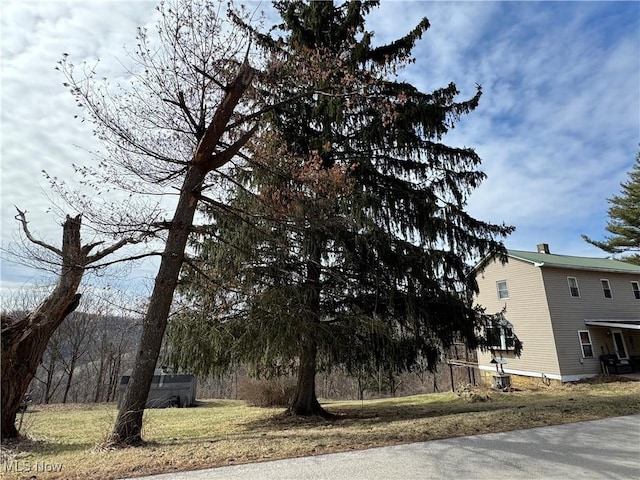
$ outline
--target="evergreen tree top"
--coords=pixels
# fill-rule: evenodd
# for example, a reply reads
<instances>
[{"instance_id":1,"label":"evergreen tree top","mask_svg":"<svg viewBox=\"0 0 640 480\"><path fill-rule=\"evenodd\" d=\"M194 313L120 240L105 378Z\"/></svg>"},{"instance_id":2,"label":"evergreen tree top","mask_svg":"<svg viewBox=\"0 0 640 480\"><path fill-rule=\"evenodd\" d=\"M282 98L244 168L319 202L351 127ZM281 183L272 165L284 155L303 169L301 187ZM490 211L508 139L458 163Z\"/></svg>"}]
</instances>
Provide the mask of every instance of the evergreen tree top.
<instances>
[{"instance_id":1,"label":"evergreen tree top","mask_svg":"<svg viewBox=\"0 0 640 480\"><path fill-rule=\"evenodd\" d=\"M430 26L426 17L421 20L411 32L387 45L371 48L371 43L374 33L365 29L366 15L375 7L379 6L379 1L359 2L361 1L344 2L336 6L333 1L322 1L306 2L299 0L295 1L279 1L273 3L285 22L278 27L289 32L288 43L299 44L312 48L320 47L342 52L346 49L351 51L353 62L362 64L369 62L381 65L409 56L416 43Z\"/></svg>"},{"instance_id":2,"label":"evergreen tree top","mask_svg":"<svg viewBox=\"0 0 640 480\"><path fill-rule=\"evenodd\" d=\"M628 175L629 179L621 184L621 194L608 199L609 206L606 230L612 234L601 241L593 240L583 234L583 238L588 242L607 252L614 254L632 253L619 259L632 263L640 265L640 227L640 153L638 153L633 166Z\"/></svg>"},{"instance_id":3,"label":"evergreen tree top","mask_svg":"<svg viewBox=\"0 0 640 480\"><path fill-rule=\"evenodd\" d=\"M202 310L206 326L194 325L192 317L175 326L174 358L188 361L194 346L182 339L194 327L213 343L198 368L218 367L237 361L249 362L257 371L301 359L300 345L315 344L320 364L346 366L349 370L370 369L385 365L396 370L409 368L422 358L433 367L440 351L459 337L473 348L483 342L477 333L488 318L472 308L466 295L477 288L470 265L490 251L504 252L500 239L513 229L472 218L465 210L468 194L483 181L479 157L473 149L446 145L441 140L462 116L478 107L481 89L470 99L459 101L457 87L452 83L432 92L423 92L409 83L398 80L397 69L408 62L413 46L430 25L425 18L404 37L381 47L371 46L373 33L366 30L365 16L377 3L293 2L275 3L284 23L279 27L284 34L276 40L264 34L255 38L275 52L277 69L308 60L312 65L290 70L286 85L304 92L319 92L279 106L268 118L258 142L252 144L249 164L242 167L228 196L231 210L212 205L205 213L212 219L214 236L201 238L194 246L200 256L199 270L184 277L184 291ZM230 288L212 294L205 285L211 279Z\"/></svg>"}]
</instances>

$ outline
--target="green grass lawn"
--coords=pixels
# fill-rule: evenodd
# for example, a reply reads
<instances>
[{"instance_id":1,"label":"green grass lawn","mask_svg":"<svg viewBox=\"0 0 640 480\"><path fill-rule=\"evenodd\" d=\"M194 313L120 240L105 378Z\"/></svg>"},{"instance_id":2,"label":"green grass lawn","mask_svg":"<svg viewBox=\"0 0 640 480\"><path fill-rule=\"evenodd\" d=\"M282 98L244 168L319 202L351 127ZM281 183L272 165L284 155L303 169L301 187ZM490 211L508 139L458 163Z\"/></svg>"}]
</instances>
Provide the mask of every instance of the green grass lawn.
<instances>
[{"instance_id":1,"label":"green grass lawn","mask_svg":"<svg viewBox=\"0 0 640 480\"><path fill-rule=\"evenodd\" d=\"M291 418L282 415L282 409L268 409L246 406L243 401L220 400L203 401L197 408L146 410L143 436L148 443L142 447L117 450L105 448L105 442L116 416L116 407L111 404L34 406L24 415L23 424L27 439L17 444L3 446L1 472L4 478L85 479L108 479L302 456L451 437L581 421L607 417L640 413L640 382L614 382L598 384L576 384L507 393L479 390L468 396L446 393L377 400L340 402L326 401L322 404L339 418L330 422L317 418Z\"/></svg>"}]
</instances>

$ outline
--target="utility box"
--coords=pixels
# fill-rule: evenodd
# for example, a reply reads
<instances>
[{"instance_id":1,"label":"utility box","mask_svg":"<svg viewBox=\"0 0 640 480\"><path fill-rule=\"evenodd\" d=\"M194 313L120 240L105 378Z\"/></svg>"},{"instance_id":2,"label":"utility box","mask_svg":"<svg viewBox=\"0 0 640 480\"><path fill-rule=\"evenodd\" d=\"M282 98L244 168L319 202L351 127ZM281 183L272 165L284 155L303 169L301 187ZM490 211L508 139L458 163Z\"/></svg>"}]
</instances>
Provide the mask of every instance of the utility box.
<instances>
[{"instance_id":1,"label":"utility box","mask_svg":"<svg viewBox=\"0 0 640 480\"><path fill-rule=\"evenodd\" d=\"M507 364L507 360L501 357L497 359L494 355L490 363L495 364L496 366L496 373L493 377L493 388L498 390L505 391L510 390L511 386L511 375L505 374L504 369L504 365Z\"/></svg>"},{"instance_id":2,"label":"utility box","mask_svg":"<svg viewBox=\"0 0 640 480\"><path fill-rule=\"evenodd\" d=\"M495 389L505 391L511 389L511 375L507 374L498 374L493 376L493 386Z\"/></svg>"},{"instance_id":3,"label":"utility box","mask_svg":"<svg viewBox=\"0 0 640 480\"><path fill-rule=\"evenodd\" d=\"M195 405L196 397L196 377L192 375L174 374L169 370L164 368L155 370L152 382L146 404L146 408L187 407ZM119 389L118 406L120 406L125 394L132 371L127 371L121 378Z\"/></svg>"}]
</instances>

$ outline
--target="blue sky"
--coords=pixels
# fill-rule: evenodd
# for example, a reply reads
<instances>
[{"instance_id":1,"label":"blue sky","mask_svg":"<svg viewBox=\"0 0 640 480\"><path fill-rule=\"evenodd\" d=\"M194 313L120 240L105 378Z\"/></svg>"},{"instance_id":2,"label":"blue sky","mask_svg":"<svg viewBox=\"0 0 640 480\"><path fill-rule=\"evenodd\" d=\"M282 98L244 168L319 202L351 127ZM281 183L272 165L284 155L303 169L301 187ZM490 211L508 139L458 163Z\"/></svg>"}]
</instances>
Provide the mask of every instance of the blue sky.
<instances>
[{"instance_id":1,"label":"blue sky","mask_svg":"<svg viewBox=\"0 0 640 480\"><path fill-rule=\"evenodd\" d=\"M640 139L640 2L419 2L385 1L370 17L369 28L380 43L404 34L425 15L432 25L415 50L416 63L400 74L425 91L456 82L463 99L474 94L476 84L482 84L484 93L478 110L463 118L444 140L446 144L473 147L480 154L488 179L470 198L469 211L479 219L514 225L518 229L505 242L510 249L533 250L537 243L549 243L553 253L604 257L604 253L581 240L581 233L600 239L605 233L607 198L617 194L634 161ZM124 58L123 45L134 46L136 26L155 24L154 1L99 1L65 2L4 0L1 7L2 44L1 99L1 237L5 249L18 234L12 205L28 210L33 232L51 243L59 243L61 216L49 212L53 200L41 170L65 179L74 177L70 164L88 161L87 149L96 149L90 127L73 119L78 112L55 67L64 52L76 62L100 60L99 73L114 80L125 76L118 58ZM42 273L3 262L0 283L2 293L40 280ZM149 285L156 269L152 263L138 265L125 275L130 283ZM269 4L248 1L247 6L267 9Z\"/></svg>"}]
</instances>

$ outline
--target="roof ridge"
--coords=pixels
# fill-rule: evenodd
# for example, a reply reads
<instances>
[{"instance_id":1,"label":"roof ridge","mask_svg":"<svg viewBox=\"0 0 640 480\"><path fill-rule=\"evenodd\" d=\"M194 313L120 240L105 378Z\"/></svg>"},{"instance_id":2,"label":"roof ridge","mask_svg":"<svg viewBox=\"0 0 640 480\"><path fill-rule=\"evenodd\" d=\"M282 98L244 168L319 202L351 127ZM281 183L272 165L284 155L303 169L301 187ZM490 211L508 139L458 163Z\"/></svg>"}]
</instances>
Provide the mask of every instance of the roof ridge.
<instances>
[{"instance_id":1,"label":"roof ridge","mask_svg":"<svg viewBox=\"0 0 640 480\"><path fill-rule=\"evenodd\" d=\"M525 250L511 249L507 249L507 252L517 252L549 256L560 256L577 258L588 259L607 260L611 260L620 262L621 260L616 259L608 257L598 257L588 256L570 255L566 254L548 253L544 253L535 251Z\"/></svg>"},{"instance_id":2,"label":"roof ridge","mask_svg":"<svg viewBox=\"0 0 640 480\"><path fill-rule=\"evenodd\" d=\"M507 249L507 255L522 260L541 266L556 267L566 267L591 270L604 270L617 271L629 273L640 273L640 266L617 259L604 257L590 257L547 253L519 250Z\"/></svg>"}]
</instances>

